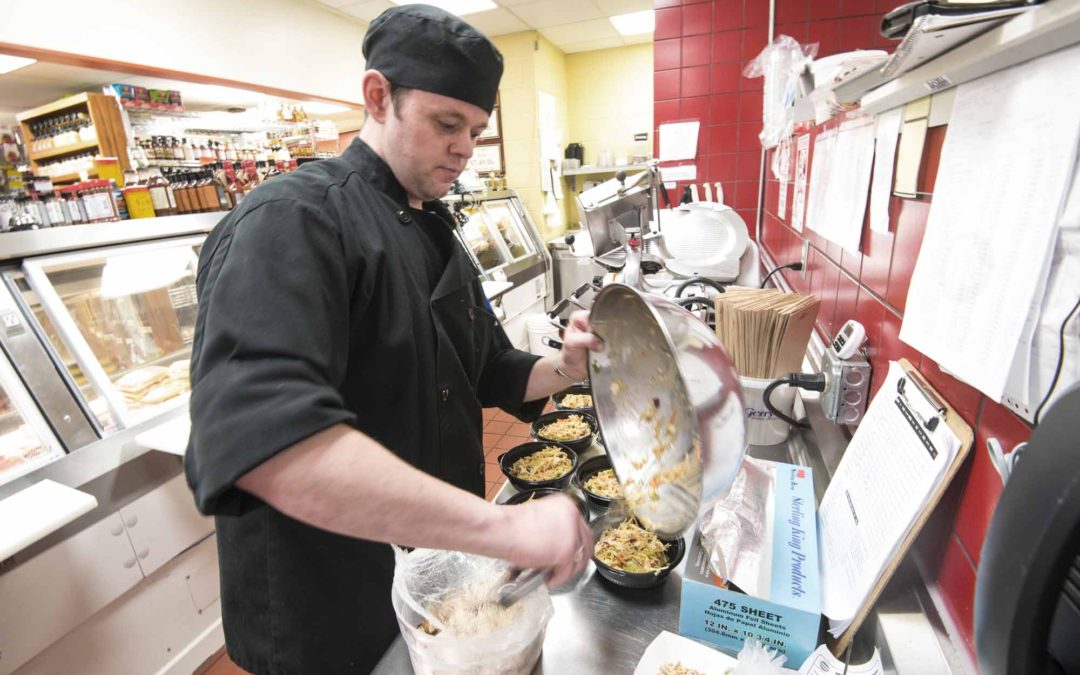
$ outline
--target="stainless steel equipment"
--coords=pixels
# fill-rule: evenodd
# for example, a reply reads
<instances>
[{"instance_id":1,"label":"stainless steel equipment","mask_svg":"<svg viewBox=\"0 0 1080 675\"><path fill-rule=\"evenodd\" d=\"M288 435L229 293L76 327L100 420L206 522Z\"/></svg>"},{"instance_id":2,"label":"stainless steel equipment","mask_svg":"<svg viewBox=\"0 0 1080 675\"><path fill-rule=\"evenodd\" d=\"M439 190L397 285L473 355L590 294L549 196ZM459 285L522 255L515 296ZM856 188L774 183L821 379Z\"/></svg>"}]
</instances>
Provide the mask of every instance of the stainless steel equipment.
<instances>
[{"instance_id":1,"label":"stainless steel equipment","mask_svg":"<svg viewBox=\"0 0 1080 675\"><path fill-rule=\"evenodd\" d=\"M627 494L627 502L642 523L663 536L678 536L689 529L698 515L699 505L727 488L737 472L746 449L743 404L736 372L714 331L688 311L662 297L641 292L622 284L611 284L599 292L591 308L592 331L605 342L604 352L590 352L590 372L594 403L614 469Z\"/></svg>"}]
</instances>

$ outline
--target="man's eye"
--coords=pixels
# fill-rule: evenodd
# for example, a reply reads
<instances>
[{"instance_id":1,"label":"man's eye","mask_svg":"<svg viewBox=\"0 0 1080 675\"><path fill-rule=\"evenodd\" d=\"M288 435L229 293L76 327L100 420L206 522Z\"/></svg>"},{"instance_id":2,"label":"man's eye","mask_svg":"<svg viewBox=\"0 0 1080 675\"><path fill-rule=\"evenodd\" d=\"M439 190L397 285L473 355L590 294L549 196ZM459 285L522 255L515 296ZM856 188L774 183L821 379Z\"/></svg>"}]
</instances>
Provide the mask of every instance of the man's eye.
<instances>
[{"instance_id":1,"label":"man's eye","mask_svg":"<svg viewBox=\"0 0 1080 675\"><path fill-rule=\"evenodd\" d=\"M449 133L453 132L457 129L457 125L440 121L439 126L442 130Z\"/></svg>"}]
</instances>

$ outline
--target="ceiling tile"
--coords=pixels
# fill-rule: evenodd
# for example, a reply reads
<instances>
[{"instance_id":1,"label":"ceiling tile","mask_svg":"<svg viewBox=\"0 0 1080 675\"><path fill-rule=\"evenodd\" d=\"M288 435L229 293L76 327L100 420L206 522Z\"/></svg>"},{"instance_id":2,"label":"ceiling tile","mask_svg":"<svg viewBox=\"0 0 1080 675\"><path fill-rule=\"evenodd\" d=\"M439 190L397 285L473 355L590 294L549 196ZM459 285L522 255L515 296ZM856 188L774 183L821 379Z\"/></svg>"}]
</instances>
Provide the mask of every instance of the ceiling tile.
<instances>
[{"instance_id":1,"label":"ceiling tile","mask_svg":"<svg viewBox=\"0 0 1080 675\"><path fill-rule=\"evenodd\" d=\"M371 21L384 11L396 6L387 0L367 0L362 2L350 4L340 7L340 11L359 18L366 21Z\"/></svg>"},{"instance_id":2,"label":"ceiling tile","mask_svg":"<svg viewBox=\"0 0 1080 675\"><path fill-rule=\"evenodd\" d=\"M512 12L534 28L542 28L597 19L603 19L605 16L591 0L541 0L514 6Z\"/></svg>"},{"instance_id":3,"label":"ceiling tile","mask_svg":"<svg viewBox=\"0 0 1080 675\"><path fill-rule=\"evenodd\" d=\"M508 10L501 8L467 15L463 19L488 36L495 36L529 30L529 26Z\"/></svg>"},{"instance_id":4,"label":"ceiling tile","mask_svg":"<svg viewBox=\"0 0 1080 675\"><path fill-rule=\"evenodd\" d=\"M510 7L517 6L537 1L535 0L495 0L496 3L504 7Z\"/></svg>"},{"instance_id":5,"label":"ceiling tile","mask_svg":"<svg viewBox=\"0 0 1080 675\"><path fill-rule=\"evenodd\" d=\"M611 16L653 9L653 0L594 0L600 10Z\"/></svg>"},{"instance_id":6,"label":"ceiling tile","mask_svg":"<svg viewBox=\"0 0 1080 675\"><path fill-rule=\"evenodd\" d=\"M592 40L583 42L560 45L560 48L566 53L574 53L591 51L603 49L616 48L622 46L622 41L618 38L604 38L606 39Z\"/></svg>"},{"instance_id":7,"label":"ceiling tile","mask_svg":"<svg viewBox=\"0 0 1080 675\"><path fill-rule=\"evenodd\" d=\"M561 46L575 43L606 39L618 39L619 35L607 18L551 26L539 29L541 33L551 41Z\"/></svg>"},{"instance_id":8,"label":"ceiling tile","mask_svg":"<svg viewBox=\"0 0 1080 675\"><path fill-rule=\"evenodd\" d=\"M357 4L355 0L316 0L321 3L332 8L342 8L346 6L351 5Z\"/></svg>"}]
</instances>

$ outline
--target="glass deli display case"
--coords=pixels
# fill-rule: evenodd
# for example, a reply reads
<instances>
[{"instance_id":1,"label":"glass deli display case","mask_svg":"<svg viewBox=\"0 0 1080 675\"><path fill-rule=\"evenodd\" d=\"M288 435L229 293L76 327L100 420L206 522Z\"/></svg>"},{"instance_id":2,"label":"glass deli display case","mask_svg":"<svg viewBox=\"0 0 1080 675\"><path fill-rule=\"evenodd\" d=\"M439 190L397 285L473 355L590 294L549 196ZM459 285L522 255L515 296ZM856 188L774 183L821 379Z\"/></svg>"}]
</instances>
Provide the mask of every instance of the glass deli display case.
<instances>
[{"instance_id":1,"label":"glass deli display case","mask_svg":"<svg viewBox=\"0 0 1080 675\"><path fill-rule=\"evenodd\" d=\"M186 402L189 391L188 368L197 310L195 283L198 247L202 237L83 251L29 260L23 263L24 277L14 281L53 351L103 431L130 427Z\"/></svg>"},{"instance_id":2,"label":"glass deli display case","mask_svg":"<svg viewBox=\"0 0 1080 675\"><path fill-rule=\"evenodd\" d=\"M0 355L0 486L63 456L64 450L6 357Z\"/></svg>"}]
</instances>

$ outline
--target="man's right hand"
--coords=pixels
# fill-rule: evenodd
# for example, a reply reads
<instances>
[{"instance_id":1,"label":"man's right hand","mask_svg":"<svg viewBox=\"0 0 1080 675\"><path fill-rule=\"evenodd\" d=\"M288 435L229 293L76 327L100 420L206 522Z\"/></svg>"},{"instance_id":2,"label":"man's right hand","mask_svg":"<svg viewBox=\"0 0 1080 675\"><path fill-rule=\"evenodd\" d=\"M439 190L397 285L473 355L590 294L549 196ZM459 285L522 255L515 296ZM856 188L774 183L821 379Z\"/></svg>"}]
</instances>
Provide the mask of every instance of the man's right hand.
<instances>
[{"instance_id":1,"label":"man's right hand","mask_svg":"<svg viewBox=\"0 0 1080 675\"><path fill-rule=\"evenodd\" d=\"M559 586L577 576L585 567L592 555L594 545L591 532L572 501L566 497L558 495L518 505L499 507L505 518L502 527L496 530L506 537L507 551L505 558L514 566L522 569L531 568L547 569L551 571L550 586Z\"/></svg>"}]
</instances>

